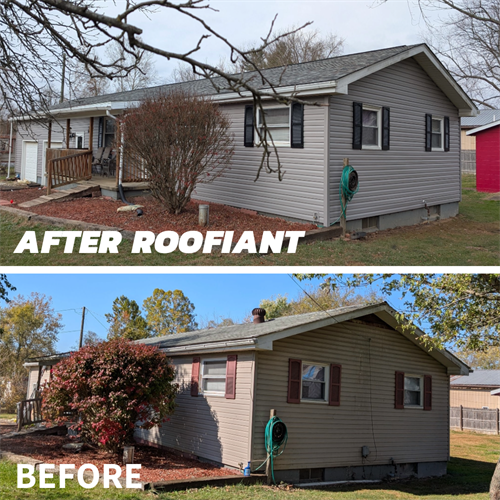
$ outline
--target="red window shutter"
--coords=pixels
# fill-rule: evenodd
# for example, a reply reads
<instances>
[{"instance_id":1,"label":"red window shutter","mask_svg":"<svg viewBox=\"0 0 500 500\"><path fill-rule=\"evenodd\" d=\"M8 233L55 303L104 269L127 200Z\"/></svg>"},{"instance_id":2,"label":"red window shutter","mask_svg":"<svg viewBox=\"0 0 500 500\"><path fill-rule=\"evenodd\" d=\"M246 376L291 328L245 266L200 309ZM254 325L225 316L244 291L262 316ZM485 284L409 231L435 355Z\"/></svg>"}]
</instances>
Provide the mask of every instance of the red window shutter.
<instances>
[{"instance_id":1,"label":"red window shutter","mask_svg":"<svg viewBox=\"0 0 500 500\"><path fill-rule=\"evenodd\" d=\"M289 370L288 391L288 395L287 402L290 403L296 404L300 403L301 388L302 374L302 364L301 360L289 359Z\"/></svg>"},{"instance_id":2,"label":"red window shutter","mask_svg":"<svg viewBox=\"0 0 500 500\"><path fill-rule=\"evenodd\" d=\"M340 406L341 382L341 365L331 364L330 367L330 377L329 400L329 405L334 406Z\"/></svg>"},{"instance_id":3,"label":"red window shutter","mask_svg":"<svg viewBox=\"0 0 500 500\"><path fill-rule=\"evenodd\" d=\"M404 409L404 372L400 372L396 371L395 374L395 409Z\"/></svg>"},{"instance_id":4,"label":"red window shutter","mask_svg":"<svg viewBox=\"0 0 500 500\"><path fill-rule=\"evenodd\" d=\"M432 408L432 376L428 375L424 375L424 410L430 411Z\"/></svg>"},{"instance_id":5,"label":"red window shutter","mask_svg":"<svg viewBox=\"0 0 500 500\"><path fill-rule=\"evenodd\" d=\"M192 366L191 389L191 396L198 396L199 388L199 383L200 361L200 357L194 357L193 360Z\"/></svg>"},{"instance_id":6,"label":"red window shutter","mask_svg":"<svg viewBox=\"0 0 500 500\"><path fill-rule=\"evenodd\" d=\"M227 355L226 372L226 376L225 399L235 399L236 375L237 355Z\"/></svg>"}]
</instances>

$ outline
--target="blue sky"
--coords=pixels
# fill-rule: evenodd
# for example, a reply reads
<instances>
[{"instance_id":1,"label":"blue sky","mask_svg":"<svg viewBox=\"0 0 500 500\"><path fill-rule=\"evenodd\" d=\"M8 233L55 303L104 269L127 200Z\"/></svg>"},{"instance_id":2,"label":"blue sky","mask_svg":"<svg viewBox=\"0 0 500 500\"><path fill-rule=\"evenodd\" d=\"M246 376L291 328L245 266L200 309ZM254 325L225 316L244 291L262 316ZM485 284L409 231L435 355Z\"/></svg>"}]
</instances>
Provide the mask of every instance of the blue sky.
<instances>
[{"instance_id":1,"label":"blue sky","mask_svg":"<svg viewBox=\"0 0 500 500\"><path fill-rule=\"evenodd\" d=\"M69 350L76 345L79 337L82 306L88 309L85 322L85 331L91 330L105 339L107 332L107 324L104 314L111 312L113 300L121 294L137 301L139 305L157 288L168 290L180 289L194 304L198 322L221 317L230 317L236 321L242 321L261 300L280 294L295 298L301 293L300 287L286 274L123 274L9 274L8 278L17 290L8 294L11 298L19 294L29 296L31 292L37 292L52 297L52 308L61 314L64 326L60 335L57 349L63 352ZM303 287L320 284L320 279L308 283L303 282L299 285ZM391 297L392 306L397 307L397 298Z\"/></svg>"}]
</instances>

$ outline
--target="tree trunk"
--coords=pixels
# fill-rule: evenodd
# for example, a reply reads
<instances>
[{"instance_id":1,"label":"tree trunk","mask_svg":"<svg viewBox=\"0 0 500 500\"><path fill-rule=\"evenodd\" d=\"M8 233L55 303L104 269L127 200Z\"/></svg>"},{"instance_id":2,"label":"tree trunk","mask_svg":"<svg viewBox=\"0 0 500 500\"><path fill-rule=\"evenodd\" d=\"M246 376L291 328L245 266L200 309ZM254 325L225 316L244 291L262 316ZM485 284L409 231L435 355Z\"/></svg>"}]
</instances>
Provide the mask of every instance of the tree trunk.
<instances>
[{"instance_id":1,"label":"tree trunk","mask_svg":"<svg viewBox=\"0 0 500 500\"><path fill-rule=\"evenodd\" d=\"M500 500L500 458L497 464L490 484L490 500Z\"/></svg>"}]
</instances>

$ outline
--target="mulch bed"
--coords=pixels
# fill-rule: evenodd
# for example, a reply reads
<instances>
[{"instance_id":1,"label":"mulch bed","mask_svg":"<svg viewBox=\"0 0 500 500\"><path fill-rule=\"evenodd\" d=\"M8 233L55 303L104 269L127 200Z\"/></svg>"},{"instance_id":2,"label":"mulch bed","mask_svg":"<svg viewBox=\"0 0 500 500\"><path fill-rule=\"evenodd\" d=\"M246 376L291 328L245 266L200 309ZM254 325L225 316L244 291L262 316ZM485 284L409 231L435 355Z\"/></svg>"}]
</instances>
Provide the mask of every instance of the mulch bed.
<instances>
[{"instance_id":1,"label":"mulch bed","mask_svg":"<svg viewBox=\"0 0 500 500\"><path fill-rule=\"evenodd\" d=\"M208 231L234 231L233 241L237 241L244 231L253 231L256 241L260 241L263 231L296 231L318 229L314 224L292 223L280 218L268 217L258 215L254 212L239 209L219 204L210 203L209 216L210 224L207 228L198 226L198 205L205 202L193 200L189 202L184 212L178 215L172 215L167 213L160 203L150 196L133 198L129 201L143 206L144 216L138 217L135 211L129 212L117 212L117 208L126 204L101 197L90 197L58 202L52 202L25 209L38 214L116 227L132 231L151 231L157 234L166 230L174 231L180 234L190 230L198 231L204 234ZM38 197L46 193L36 187L24 190L16 191L0 192L0 200L13 200L12 207L19 208L18 204Z\"/></svg>"},{"instance_id":2,"label":"mulch bed","mask_svg":"<svg viewBox=\"0 0 500 500\"><path fill-rule=\"evenodd\" d=\"M62 464L74 464L77 470L82 464L89 463L95 465L102 474L104 464L115 464L122 467L122 478L125 474L125 468L122 464L121 456L109 453L97 448L89 447L78 453L67 452L62 449L63 445L72 441L68 436L53 436L28 434L21 436L16 436L2 439L1 444L2 450L29 457L48 463L57 465ZM135 444L135 464L141 464L141 469L135 472L140 474L140 482L151 482L175 480L186 480L194 478L217 477L232 475L242 475L238 471L219 467L215 465L179 456L173 453L147 446Z\"/></svg>"},{"instance_id":3,"label":"mulch bed","mask_svg":"<svg viewBox=\"0 0 500 500\"><path fill-rule=\"evenodd\" d=\"M17 425L13 423L11 424L7 424L2 422L0 425L0 435L6 434L17 430Z\"/></svg>"},{"instance_id":4,"label":"mulch bed","mask_svg":"<svg viewBox=\"0 0 500 500\"><path fill-rule=\"evenodd\" d=\"M9 202L10 206L17 208L17 204L32 200L46 194L46 190L41 188L33 187L26 187L21 189L9 190L4 190L0 191L0 200ZM14 203L10 204L11 199Z\"/></svg>"}]
</instances>

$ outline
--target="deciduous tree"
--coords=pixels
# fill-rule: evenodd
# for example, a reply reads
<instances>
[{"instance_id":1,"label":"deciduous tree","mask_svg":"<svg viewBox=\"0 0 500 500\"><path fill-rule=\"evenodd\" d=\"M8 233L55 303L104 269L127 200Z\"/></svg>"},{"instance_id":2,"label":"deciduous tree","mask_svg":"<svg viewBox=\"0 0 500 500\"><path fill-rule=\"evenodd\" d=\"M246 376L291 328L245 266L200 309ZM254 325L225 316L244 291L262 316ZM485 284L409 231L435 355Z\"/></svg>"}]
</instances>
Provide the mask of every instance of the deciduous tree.
<instances>
[{"instance_id":1,"label":"deciduous tree","mask_svg":"<svg viewBox=\"0 0 500 500\"><path fill-rule=\"evenodd\" d=\"M44 417L51 421L61 424L76 418L66 415L69 412L80 417L76 427L84 440L115 452L123 446L132 442L135 428L149 429L164 422L175 409L175 397L178 387L174 382L175 371L165 354L155 347L134 343L121 339L110 341L84 347L61 361L53 368L52 377L42 392Z\"/></svg>"},{"instance_id":2,"label":"deciduous tree","mask_svg":"<svg viewBox=\"0 0 500 500\"><path fill-rule=\"evenodd\" d=\"M158 288L153 291L152 296L145 299L143 306L146 312L146 320L152 336L161 336L185 332L195 330L198 326L195 320L194 312L195 308L189 298L185 296L181 290L167 291Z\"/></svg>"},{"instance_id":3,"label":"deciduous tree","mask_svg":"<svg viewBox=\"0 0 500 500\"><path fill-rule=\"evenodd\" d=\"M141 313L139 306L135 300L131 300L123 295L114 300L111 313L105 315L107 320L110 325L108 335L108 339L124 338L123 339L135 340L150 337L147 323Z\"/></svg>"},{"instance_id":4,"label":"deciduous tree","mask_svg":"<svg viewBox=\"0 0 500 500\"><path fill-rule=\"evenodd\" d=\"M143 101L136 109L127 113L123 121L126 149L132 157L148 171L151 194L163 204L169 213L178 214L184 209L197 185L212 182L226 171L233 154L233 142L229 130L229 120L215 104L204 98L178 91L167 94L160 93Z\"/></svg>"}]
</instances>

